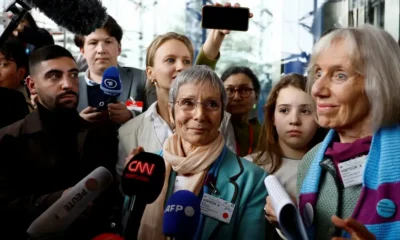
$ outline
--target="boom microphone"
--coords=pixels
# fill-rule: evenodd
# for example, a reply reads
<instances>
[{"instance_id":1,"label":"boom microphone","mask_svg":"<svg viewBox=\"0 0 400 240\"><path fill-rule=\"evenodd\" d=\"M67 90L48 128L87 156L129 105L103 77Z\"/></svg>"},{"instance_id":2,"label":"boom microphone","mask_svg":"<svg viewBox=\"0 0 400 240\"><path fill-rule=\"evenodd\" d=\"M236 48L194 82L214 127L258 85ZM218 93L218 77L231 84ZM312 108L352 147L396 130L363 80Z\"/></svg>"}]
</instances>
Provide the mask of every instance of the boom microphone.
<instances>
[{"instance_id":1,"label":"boom microphone","mask_svg":"<svg viewBox=\"0 0 400 240\"><path fill-rule=\"evenodd\" d=\"M103 27L108 17L105 6L103 7L100 0L17 0L17 2L25 2L37 8L58 25L63 27L73 33L83 35L88 35L97 29Z\"/></svg>"},{"instance_id":2,"label":"boom microphone","mask_svg":"<svg viewBox=\"0 0 400 240\"><path fill-rule=\"evenodd\" d=\"M170 237L174 237L175 240L186 240L193 239L196 233L200 218L200 199L193 193L189 191L185 190L180 190L171 195L171 196L167 202L166 207L164 212L163 223L163 234Z\"/></svg>"},{"instance_id":3,"label":"boom microphone","mask_svg":"<svg viewBox=\"0 0 400 240\"><path fill-rule=\"evenodd\" d=\"M123 220L124 230L123 238L128 239L137 239L141 219L146 205L155 201L158 197L164 184L165 174L165 163L163 158L158 155L146 152L141 152L136 155L129 161L124 170L121 179L121 189L124 194L131 197L129 208L129 210L125 215Z\"/></svg>"},{"instance_id":4,"label":"boom microphone","mask_svg":"<svg viewBox=\"0 0 400 240\"><path fill-rule=\"evenodd\" d=\"M33 222L29 227L27 231L28 235L34 238L46 237L61 232L67 228L73 221L79 217L79 216L96 197L112 183L113 178L110 172L105 167L98 167L82 180L69 190Z\"/></svg>"},{"instance_id":5,"label":"boom microphone","mask_svg":"<svg viewBox=\"0 0 400 240\"><path fill-rule=\"evenodd\" d=\"M119 73L118 68L117 68L113 66L106 69L103 74L102 81L100 87L104 94L104 99L99 104L98 108L99 110L103 110L107 108L108 103L117 103L117 98L119 97L123 90L122 84Z\"/></svg>"}]
</instances>

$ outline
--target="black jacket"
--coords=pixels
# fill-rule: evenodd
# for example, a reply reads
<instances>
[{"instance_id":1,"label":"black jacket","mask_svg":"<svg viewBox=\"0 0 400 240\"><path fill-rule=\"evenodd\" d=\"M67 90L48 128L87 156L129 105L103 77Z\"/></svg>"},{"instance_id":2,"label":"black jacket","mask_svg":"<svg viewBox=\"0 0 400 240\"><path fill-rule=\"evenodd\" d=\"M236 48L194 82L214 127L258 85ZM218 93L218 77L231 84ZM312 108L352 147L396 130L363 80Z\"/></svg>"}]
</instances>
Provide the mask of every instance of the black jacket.
<instances>
[{"instance_id":1,"label":"black jacket","mask_svg":"<svg viewBox=\"0 0 400 240\"><path fill-rule=\"evenodd\" d=\"M2 128L18 121L24 118L29 112L28 106L22 93L15 90L10 89L6 88L0 88L0 128Z\"/></svg>"},{"instance_id":2,"label":"black jacket","mask_svg":"<svg viewBox=\"0 0 400 240\"><path fill-rule=\"evenodd\" d=\"M115 127L108 123L90 124L79 117L76 111L76 117L70 118L62 116L58 118L48 117L50 114L39 105L38 109L26 116L26 118L0 130L0 232L6 236L13 236L12 239L27 239L26 231L32 222L62 195L64 190L73 186L95 169L100 166L107 168L113 175L115 180L115 166L117 159L118 142ZM50 239L89 239L98 234L108 231L117 231L110 226L114 221L119 227L120 215L119 208L122 204L122 197L119 192L116 180L114 183L93 202L93 206L89 208L64 232L60 236Z\"/></svg>"}]
</instances>

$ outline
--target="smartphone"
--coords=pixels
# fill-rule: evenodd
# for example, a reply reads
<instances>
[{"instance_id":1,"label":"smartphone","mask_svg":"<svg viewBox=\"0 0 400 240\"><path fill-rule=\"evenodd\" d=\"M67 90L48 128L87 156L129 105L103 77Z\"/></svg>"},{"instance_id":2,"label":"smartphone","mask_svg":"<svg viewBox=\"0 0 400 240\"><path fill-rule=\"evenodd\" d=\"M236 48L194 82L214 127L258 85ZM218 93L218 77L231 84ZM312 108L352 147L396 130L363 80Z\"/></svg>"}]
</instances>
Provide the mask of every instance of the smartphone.
<instances>
[{"instance_id":1,"label":"smartphone","mask_svg":"<svg viewBox=\"0 0 400 240\"><path fill-rule=\"evenodd\" d=\"M247 31L249 24L249 8L220 7L216 6L207 5L202 7L202 28L211 29L233 30L236 31Z\"/></svg>"}]
</instances>

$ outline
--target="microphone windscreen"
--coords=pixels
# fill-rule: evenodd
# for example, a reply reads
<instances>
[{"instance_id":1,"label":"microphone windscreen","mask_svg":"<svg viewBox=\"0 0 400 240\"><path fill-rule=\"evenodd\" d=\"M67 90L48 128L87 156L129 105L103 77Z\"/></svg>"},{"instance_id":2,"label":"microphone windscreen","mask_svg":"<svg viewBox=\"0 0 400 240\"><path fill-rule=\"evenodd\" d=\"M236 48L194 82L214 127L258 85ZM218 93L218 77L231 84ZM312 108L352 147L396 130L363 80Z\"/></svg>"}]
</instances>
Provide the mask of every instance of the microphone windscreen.
<instances>
[{"instance_id":1,"label":"microphone windscreen","mask_svg":"<svg viewBox=\"0 0 400 240\"><path fill-rule=\"evenodd\" d=\"M104 94L108 96L113 96L117 97L121 94L123 89L118 68L111 66L104 71L101 84L100 87Z\"/></svg>"},{"instance_id":2,"label":"microphone windscreen","mask_svg":"<svg viewBox=\"0 0 400 240\"><path fill-rule=\"evenodd\" d=\"M61 232L67 228L73 221L79 217L79 216L95 198L111 184L113 180L112 174L104 167L98 167L73 187L71 188L65 193L30 225L27 231L28 235L34 238L49 236Z\"/></svg>"},{"instance_id":3,"label":"microphone windscreen","mask_svg":"<svg viewBox=\"0 0 400 240\"><path fill-rule=\"evenodd\" d=\"M200 199L193 193L189 191L185 190L180 190L171 195L167 202L163 218L163 234L167 236L182 239L192 239L195 235L199 222L200 216Z\"/></svg>"},{"instance_id":4,"label":"microphone windscreen","mask_svg":"<svg viewBox=\"0 0 400 240\"><path fill-rule=\"evenodd\" d=\"M102 6L101 0L25 0L31 5L37 8L58 25L63 27L73 33L83 35L88 35L97 29L103 27L108 17L105 7Z\"/></svg>"},{"instance_id":5,"label":"microphone windscreen","mask_svg":"<svg viewBox=\"0 0 400 240\"><path fill-rule=\"evenodd\" d=\"M165 174L165 164L164 159L160 156L152 153L144 152L140 152L131 159L126 166L121 177L121 188L124 194L128 196L140 196L141 199L148 204L153 202L156 200L160 193L164 184Z\"/></svg>"},{"instance_id":6,"label":"microphone windscreen","mask_svg":"<svg viewBox=\"0 0 400 240\"><path fill-rule=\"evenodd\" d=\"M93 240L124 240L124 238L123 238L119 235L111 233L104 233L102 234L101 234L92 239Z\"/></svg>"}]
</instances>

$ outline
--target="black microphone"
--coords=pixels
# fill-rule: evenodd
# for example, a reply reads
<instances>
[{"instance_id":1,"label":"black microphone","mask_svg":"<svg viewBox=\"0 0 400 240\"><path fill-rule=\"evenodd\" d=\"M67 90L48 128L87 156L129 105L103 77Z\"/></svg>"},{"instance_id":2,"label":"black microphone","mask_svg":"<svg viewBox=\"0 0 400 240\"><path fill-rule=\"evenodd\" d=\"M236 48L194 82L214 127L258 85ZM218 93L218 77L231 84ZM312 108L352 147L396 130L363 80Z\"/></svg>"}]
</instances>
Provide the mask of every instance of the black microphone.
<instances>
[{"instance_id":1,"label":"black microphone","mask_svg":"<svg viewBox=\"0 0 400 240\"><path fill-rule=\"evenodd\" d=\"M26 2L39 10L52 20L58 25L63 27L73 33L83 35L88 35L97 29L103 27L108 17L105 7L102 6L101 0L18 0Z\"/></svg>"},{"instance_id":2,"label":"black microphone","mask_svg":"<svg viewBox=\"0 0 400 240\"><path fill-rule=\"evenodd\" d=\"M16 0L8 6L5 12L11 11L13 14L11 21L0 37L0 48L12 33L16 29L26 13L34 7L43 13L58 25L63 27L73 33L83 35L88 35L97 29L102 28L108 19L108 15L105 7L103 7L100 0Z\"/></svg>"},{"instance_id":3,"label":"black microphone","mask_svg":"<svg viewBox=\"0 0 400 240\"><path fill-rule=\"evenodd\" d=\"M7 12L11 11L13 14L13 16L7 27L5 29L0 37L0 47L3 47L4 44L9 37L12 33L18 26L24 17L27 12L32 8L30 5L25 2L21 0L16 0L16 1L12 3L6 8L5 12ZM18 3L21 8L18 8L16 4Z\"/></svg>"},{"instance_id":4,"label":"black microphone","mask_svg":"<svg viewBox=\"0 0 400 240\"><path fill-rule=\"evenodd\" d=\"M155 201L158 197L164 185L165 173L165 163L163 158L158 155L146 152L141 152L136 155L129 161L124 170L121 179L121 188L123 193L131 198L129 210L125 215L123 220L124 224L123 237L130 240L136 240L138 233L142 216L144 212L146 205Z\"/></svg>"}]
</instances>

